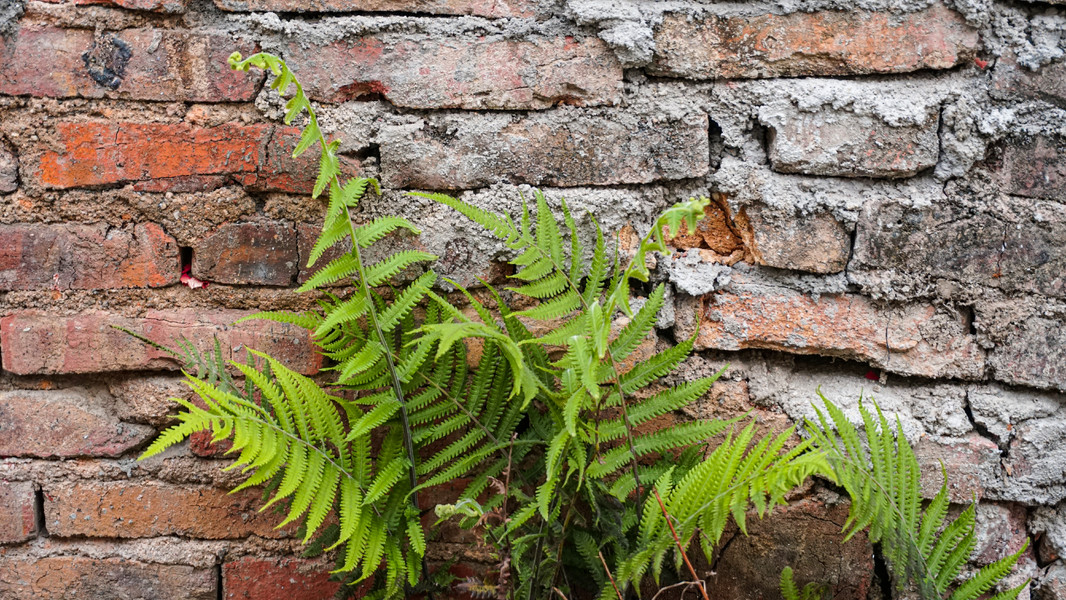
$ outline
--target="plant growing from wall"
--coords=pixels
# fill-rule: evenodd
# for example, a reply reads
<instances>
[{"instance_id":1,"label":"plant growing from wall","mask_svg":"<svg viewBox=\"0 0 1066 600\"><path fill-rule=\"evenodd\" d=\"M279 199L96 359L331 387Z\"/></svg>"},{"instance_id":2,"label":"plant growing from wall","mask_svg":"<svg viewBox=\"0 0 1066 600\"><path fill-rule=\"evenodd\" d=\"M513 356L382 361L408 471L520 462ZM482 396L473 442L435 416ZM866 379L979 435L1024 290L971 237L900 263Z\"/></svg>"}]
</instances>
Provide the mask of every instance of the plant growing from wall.
<instances>
[{"instance_id":1,"label":"plant growing from wall","mask_svg":"<svg viewBox=\"0 0 1066 600\"><path fill-rule=\"evenodd\" d=\"M371 597L397 598L434 588L425 568L426 541L419 492L463 480L458 502L436 507L440 518L457 517L478 530L498 553L499 574L492 580L463 583L473 592L528 599L591 593L605 599L630 597L648 579L676 578L708 597L688 554L700 550L710 559L730 519L743 531L750 511L764 515L809 476L819 474L842 485L854 498L850 534L870 524L872 536L886 547L897 582L916 581L923 597L941 597L972 547L956 543L973 537L973 516L950 523L930 549L943 520L944 491L919 520L916 466L903 459L882 465L893 438L901 455L913 457L905 441L886 426L864 428L875 450L863 455L856 431L837 421L838 410L825 401L839 434L825 420L807 426L814 434L789 449L793 430L756 440L754 425L741 419L696 421L656 430L647 425L707 394L718 375L664 389L655 385L692 353L693 339L637 360L637 348L650 334L664 300L664 285L652 287L639 311L629 306L632 281L648 283L648 253L667 251L664 234L694 227L708 201L693 200L675 205L656 220L627 263L589 215L595 239L587 251L566 203L557 217L539 192L531 208L523 200L519 221L441 194L422 194L477 221L515 253L514 285L502 291L486 286L493 301L488 306L458 285L477 318L470 317L432 290L438 276L429 268L405 287L391 288L390 281L403 270L426 265L436 257L417 251L400 251L369 265L363 251L389 234L418 230L404 218L385 217L357 226L351 214L367 190L379 191L371 178L341 178L336 141L327 141L300 84L282 60L268 54L232 56L232 68L271 70L274 90L296 89L286 105L286 124L308 113L294 157L318 145L321 159L313 196L329 195L324 227L309 258L312 266L332 247L346 252L318 270L299 291L319 291L319 309L301 314L267 312L252 316L295 324L310 330L321 352L332 361L328 386L294 372L267 355L250 351L248 363L228 365L245 378L240 385L215 353L199 354L191 344L183 347L189 383L205 406L179 400L186 411L143 454L151 457L197 431L211 430L215 440L231 439L234 464L250 475L237 489L264 485L271 505L285 505L285 523L301 522L305 541L320 549L338 549L338 570L362 581L386 565ZM1017 555L983 571L956 597L966 600L989 588L1010 570ZM782 574L782 589L788 597L814 597L816 588L796 589L790 572ZM484 345L480 357L469 356L465 342L475 337ZM915 553L896 532L917 530ZM345 294L329 286L343 279L353 284ZM337 524L322 527L332 511ZM523 297L524 311L510 307Z\"/></svg>"}]
</instances>

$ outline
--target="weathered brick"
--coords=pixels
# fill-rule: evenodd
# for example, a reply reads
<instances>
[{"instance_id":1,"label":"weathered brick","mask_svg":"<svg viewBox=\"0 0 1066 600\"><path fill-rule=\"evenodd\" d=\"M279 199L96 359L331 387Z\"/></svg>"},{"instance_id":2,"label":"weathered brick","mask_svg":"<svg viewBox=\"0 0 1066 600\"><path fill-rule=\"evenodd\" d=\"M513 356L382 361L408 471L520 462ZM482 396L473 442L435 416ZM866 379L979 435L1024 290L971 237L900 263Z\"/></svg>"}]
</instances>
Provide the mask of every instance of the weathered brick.
<instances>
[{"instance_id":1,"label":"weathered brick","mask_svg":"<svg viewBox=\"0 0 1066 600\"><path fill-rule=\"evenodd\" d=\"M288 536L295 528L294 524L278 530L274 528L285 516L270 510L258 512L263 503L261 491L252 489L233 494L218 488L181 486L151 482L88 482L47 484L43 485L45 522L49 535L59 537L75 536L132 538L174 535L205 539L222 539L239 538L255 535L274 538Z\"/></svg>"},{"instance_id":2,"label":"weathered brick","mask_svg":"<svg viewBox=\"0 0 1066 600\"><path fill-rule=\"evenodd\" d=\"M709 168L708 118L706 114L696 113L681 116L619 112L608 114L596 110L559 109L526 116L498 115L450 115L430 117L420 128L404 127L388 132L381 142L382 178L386 186L432 189L465 189L485 186L502 181L540 185L576 186L636 183L696 177L706 174Z\"/></svg>"},{"instance_id":3,"label":"weathered brick","mask_svg":"<svg viewBox=\"0 0 1066 600\"><path fill-rule=\"evenodd\" d=\"M195 127L187 124L121 123L86 122L82 123L60 123L56 127L63 151L48 150L41 158L41 183L50 188L66 188L133 183L138 191L193 191L211 189L231 183L239 183L257 191L310 192L317 174L317 153L309 152L295 160L291 155L299 136L298 128L263 125L221 125L210 127ZM359 170L359 161L343 156L341 165L345 173L353 173Z\"/></svg>"},{"instance_id":4,"label":"weathered brick","mask_svg":"<svg viewBox=\"0 0 1066 600\"><path fill-rule=\"evenodd\" d=\"M1034 587L1036 588L1033 596L1036 600L1066 600L1066 562L1060 561L1050 565Z\"/></svg>"},{"instance_id":5,"label":"weathered brick","mask_svg":"<svg viewBox=\"0 0 1066 600\"><path fill-rule=\"evenodd\" d=\"M1035 71L1019 65L1015 55L1008 53L997 59L992 78L992 94L999 98L1017 97L1043 100L1058 104L1066 103L1066 62L1058 62L1045 65Z\"/></svg>"},{"instance_id":6,"label":"weathered brick","mask_svg":"<svg viewBox=\"0 0 1066 600\"><path fill-rule=\"evenodd\" d=\"M255 191L273 191L297 194L310 194L317 178L320 153L314 147L297 158L293 158L293 152L300 138L301 132L300 128L279 126L273 129L265 149L265 159L255 174L241 174L236 176L236 180ZM339 159L342 172L345 176L352 176L361 172L361 163L357 158L341 155Z\"/></svg>"},{"instance_id":7,"label":"weathered brick","mask_svg":"<svg viewBox=\"0 0 1066 600\"><path fill-rule=\"evenodd\" d=\"M1020 324L990 352L988 360L995 379L1008 383L1066 391L1066 329L1061 321L1043 317L1031 317Z\"/></svg>"},{"instance_id":8,"label":"weathered brick","mask_svg":"<svg viewBox=\"0 0 1066 600\"><path fill-rule=\"evenodd\" d=\"M90 558L77 556L19 557L0 557L0 597L22 600L135 600L154 599L181 600L216 600L217 583L214 569L133 561L119 558Z\"/></svg>"},{"instance_id":9,"label":"weathered brick","mask_svg":"<svg viewBox=\"0 0 1066 600\"><path fill-rule=\"evenodd\" d=\"M67 289L96 289L142 287L158 287L177 283L181 271L177 242L157 225L148 223L122 229L113 228L104 224L94 225L60 224L53 225L35 224L0 225L0 290Z\"/></svg>"},{"instance_id":10,"label":"weathered brick","mask_svg":"<svg viewBox=\"0 0 1066 600\"><path fill-rule=\"evenodd\" d=\"M203 280L227 284L249 284L286 286L292 283L299 269L299 258L296 230L292 224L274 221L225 224L195 246L191 271L193 276Z\"/></svg>"},{"instance_id":11,"label":"weathered brick","mask_svg":"<svg viewBox=\"0 0 1066 600\"><path fill-rule=\"evenodd\" d=\"M945 483L942 468L946 470L948 495L952 502L965 504L984 497L985 486L994 482L1000 459L1000 450L994 442L975 433L962 438L945 438L923 437L914 448L921 470L921 489L923 497L932 499L939 491L941 485Z\"/></svg>"},{"instance_id":12,"label":"weathered brick","mask_svg":"<svg viewBox=\"0 0 1066 600\"><path fill-rule=\"evenodd\" d=\"M676 248L685 250L693 248L711 250L724 264L733 264L741 259L748 258L741 232L734 221L730 208L720 195L714 194L711 203L704 209L704 217L697 224L696 231L690 232L686 230L684 235L676 236L669 241L670 245Z\"/></svg>"},{"instance_id":13,"label":"weathered brick","mask_svg":"<svg viewBox=\"0 0 1066 600\"><path fill-rule=\"evenodd\" d=\"M561 36L530 41L488 40L470 37L405 37L398 40L388 37L376 36L337 42L325 46L305 45L295 42L288 45L285 56L313 98L335 103L377 93L398 106L417 108L516 109L547 108L560 103L591 106L617 103L621 92L622 69L614 55L600 39L590 38L581 41Z\"/></svg>"},{"instance_id":14,"label":"weathered brick","mask_svg":"<svg viewBox=\"0 0 1066 600\"><path fill-rule=\"evenodd\" d=\"M193 33L158 29L128 29L115 33L104 33L96 38L90 29L64 29L49 27L34 29L23 27L10 36L0 38L0 58L6 66L0 77L0 94L48 97L117 97L141 100L215 102L252 100L263 76L232 71L225 62L234 49L247 53L255 52L255 46L224 34ZM175 0L134 0L134 4L153 5L163 10L182 4Z\"/></svg>"},{"instance_id":15,"label":"weathered brick","mask_svg":"<svg viewBox=\"0 0 1066 600\"><path fill-rule=\"evenodd\" d=\"M802 585L810 581L830 584L834 590L833 598L866 598L871 586L874 565L872 549L864 534L860 534L847 543L843 543L842 529L848 513L848 506L844 503L829 504L816 498L802 500L781 508L776 508L764 520L751 513L747 520L747 535L740 534L731 524L718 547L720 552L708 581L709 597L719 600L742 598L779 598L778 584L781 571L785 566L791 566L795 572L797 582Z\"/></svg>"},{"instance_id":16,"label":"weathered brick","mask_svg":"<svg viewBox=\"0 0 1066 600\"><path fill-rule=\"evenodd\" d=\"M296 225L297 235L298 253L299 257L298 264L299 269L297 282L301 284L311 277L315 272L350 250L350 241L344 241L327 250L323 254L315 263L313 267L308 268L307 264L315 244L322 230L321 224L312 224L302 223Z\"/></svg>"},{"instance_id":17,"label":"weathered brick","mask_svg":"<svg viewBox=\"0 0 1066 600\"><path fill-rule=\"evenodd\" d=\"M890 124L875 116L835 110L824 107L810 112L790 104L778 111L764 115L763 120L769 127L769 157L773 169L780 172L830 176L899 178L913 176L922 170L935 166L939 155L938 117L935 111L927 113L921 122Z\"/></svg>"},{"instance_id":18,"label":"weathered brick","mask_svg":"<svg viewBox=\"0 0 1066 600\"><path fill-rule=\"evenodd\" d=\"M1026 507L1019 504L980 503L976 511L976 545L970 560L979 565L986 565L1001 559L1020 550L1029 537L1026 527L1027 512ZM972 502L972 499L967 499L964 503Z\"/></svg>"},{"instance_id":19,"label":"weathered brick","mask_svg":"<svg viewBox=\"0 0 1066 600\"><path fill-rule=\"evenodd\" d=\"M154 429L148 426L121 422L113 413L110 400L80 388L62 390L17 390L0 393L0 456L51 457L99 456L106 457L118 456L143 443L154 435Z\"/></svg>"},{"instance_id":20,"label":"weathered brick","mask_svg":"<svg viewBox=\"0 0 1066 600\"><path fill-rule=\"evenodd\" d=\"M916 207L907 202L890 199L879 199L865 204L856 228L855 253L848 274L861 284L877 284L887 279L921 277L926 285L932 285L939 278L1015 291L1023 291L1058 297L1066 296L1066 256L1060 251L1066 244L1066 208L1056 203L1018 199L1005 206L997 203L984 203L972 208L949 202Z\"/></svg>"},{"instance_id":21,"label":"weathered brick","mask_svg":"<svg viewBox=\"0 0 1066 600\"><path fill-rule=\"evenodd\" d=\"M0 142L0 193L6 193L15 191L18 187L18 160L16 155L2 142Z\"/></svg>"},{"instance_id":22,"label":"weathered brick","mask_svg":"<svg viewBox=\"0 0 1066 600\"><path fill-rule=\"evenodd\" d=\"M156 12L174 14L184 13L187 8L188 0L41 0L50 4L73 4L78 6L99 5L122 8L131 10Z\"/></svg>"},{"instance_id":23,"label":"weathered brick","mask_svg":"<svg viewBox=\"0 0 1066 600\"><path fill-rule=\"evenodd\" d=\"M246 346L269 353L292 369L306 374L317 373L322 361L321 355L317 354L307 331L292 325L256 320L233 326L232 322L250 313L246 311L181 309L149 312L142 318L128 318L101 311L87 312L77 316L59 316L33 311L19 312L0 318L0 345L3 349L3 369L18 374L84 373L153 369L174 369L179 366L172 357L147 345L114 327L122 327L135 331L160 344L174 346L181 337L187 338L203 350L213 348L215 335L219 339L226 359L244 361Z\"/></svg>"},{"instance_id":24,"label":"weathered brick","mask_svg":"<svg viewBox=\"0 0 1066 600\"><path fill-rule=\"evenodd\" d=\"M194 395L182 376L168 375L136 375L126 377L110 376L107 381L109 392L115 399L115 416L124 421L143 422L159 427L170 425L169 417L180 405L171 398L180 398L189 399Z\"/></svg>"},{"instance_id":25,"label":"weathered brick","mask_svg":"<svg viewBox=\"0 0 1066 600\"><path fill-rule=\"evenodd\" d=\"M36 534L35 499L35 488L31 482L21 481L0 481L0 544L17 543L33 538ZM0 416L4 410L0 408ZM4 577L0 575L0 583Z\"/></svg>"},{"instance_id":26,"label":"weathered brick","mask_svg":"<svg viewBox=\"0 0 1066 600\"><path fill-rule=\"evenodd\" d=\"M1007 191L1018 196L1066 201L1066 139L1058 139L1041 136L1035 136L1030 139L1010 142L1002 151L1002 171L1007 180Z\"/></svg>"},{"instance_id":27,"label":"weathered brick","mask_svg":"<svg viewBox=\"0 0 1066 600\"><path fill-rule=\"evenodd\" d=\"M215 0L215 4L221 9L229 11L319 12L408 12L445 15L467 15L493 18L500 17L525 17L532 16L536 7L536 0Z\"/></svg>"},{"instance_id":28,"label":"weathered brick","mask_svg":"<svg viewBox=\"0 0 1066 600\"><path fill-rule=\"evenodd\" d=\"M840 357L864 362L891 372L928 377L980 378L984 373L985 357L961 316L942 311L929 304L917 304L896 308L881 308L862 296L850 294L832 294L815 297L795 290L762 284L734 272L732 282L727 288L708 296L696 344L697 349L737 350L755 348L779 350L793 353ZM679 335L691 336L695 318L694 307L680 301L678 321L682 325Z\"/></svg>"},{"instance_id":29,"label":"weathered brick","mask_svg":"<svg viewBox=\"0 0 1066 600\"><path fill-rule=\"evenodd\" d=\"M342 585L338 582L329 580L330 566L319 561L286 558L264 559L253 557L245 557L238 560L224 563L222 574L223 598L227 600L289 600L297 596L300 600L329 600L333 598Z\"/></svg>"},{"instance_id":30,"label":"weathered brick","mask_svg":"<svg viewBox=\"0 0 1066 600\"><path fill-rule=\"evenodd\" d=\"M835 273L845 270L851 251L851 237L845 226L828 212L800 213L789 208L779 208L756 204L743 208L737 215L737 221L753 263L777 268L818 273Z\"/></svg>"},{"instance_id":31,"label":"weathered brick","mask_svg":"<svg viewBox=\"0 0 1066 600\"><path fill-rule=\"evenodd\" d=\"M979 42L978 32L967 24L959 14L938 4L924 10L901 15L886 12L846 11L795 12L787 15L715 16L698 19L682 14L668 14L655 32L656 53L652 71L657 74L702 79L851 75L912 72L918 70L951 68L974 56Z\"/></svg>"}]
</instances>

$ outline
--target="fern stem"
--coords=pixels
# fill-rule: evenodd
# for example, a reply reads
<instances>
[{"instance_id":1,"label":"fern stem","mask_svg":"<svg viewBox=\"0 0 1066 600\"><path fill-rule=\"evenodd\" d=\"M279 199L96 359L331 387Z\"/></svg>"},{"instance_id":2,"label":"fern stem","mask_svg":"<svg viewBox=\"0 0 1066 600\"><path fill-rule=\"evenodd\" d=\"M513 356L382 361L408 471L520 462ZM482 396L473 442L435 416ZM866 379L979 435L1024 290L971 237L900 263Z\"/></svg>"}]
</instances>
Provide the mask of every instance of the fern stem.
<instances>
[{"instance_id":1,"label":"fern stem","mask_svg":"<svg viewBox=\"0 0 1066 600\"><path fill-rule=\"evenodd\" d=\"M698 576L689 558L682 545L679 537L672 522L672 518L669 514L665 506L657 489L652 488L652 492L657 500L661 510L668 525L676 545L692 577L692 583L698 587L704 600L709 600L705 586Z\"/></svg>"},{"instance_id":2,"label":"fern stem","mask_svg":"<svg viewBox=\"0 0 1066 600\"><path fill-rule=\"evenodd\" d=\"M613 588L619 600L624 600L624 599L606 562L603 555L602 551L598 552L598 556L603 566Z\"/></svg>"}]
</instances>

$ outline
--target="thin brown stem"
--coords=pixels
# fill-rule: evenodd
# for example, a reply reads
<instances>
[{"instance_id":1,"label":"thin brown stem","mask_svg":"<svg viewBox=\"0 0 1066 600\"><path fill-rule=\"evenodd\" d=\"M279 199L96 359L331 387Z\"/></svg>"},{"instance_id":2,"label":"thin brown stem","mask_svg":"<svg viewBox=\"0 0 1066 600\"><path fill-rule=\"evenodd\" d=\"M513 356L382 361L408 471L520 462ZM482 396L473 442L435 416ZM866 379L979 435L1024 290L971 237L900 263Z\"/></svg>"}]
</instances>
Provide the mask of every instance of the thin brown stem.
<instances>
[{"instance_id":1,"label":"thin brown stem","mask_svg":"<svg viewBox=\"0 0 1066 600\"><path fill-rule=\"evenodd\" d=\"M689 558L673 525L672 520L659 494L657 489L653 488L652 491L658 502L665 519L673 537L677 548L683 558L692 578L692 584L698 586L704 600L710 600L705 587L702 581L698 576Z\"/></svg>"},{"instance_id":2,"label":"thin brown stem","mask_svg":"<svg viewBox=\"0 0 1066 600\"><path fill-rule=\"evenodd\" d=\"M603 555L601 550L598 555L613 588L619 600L624 600L624 599L609 568Z\"/></svg>"}]
</instances>

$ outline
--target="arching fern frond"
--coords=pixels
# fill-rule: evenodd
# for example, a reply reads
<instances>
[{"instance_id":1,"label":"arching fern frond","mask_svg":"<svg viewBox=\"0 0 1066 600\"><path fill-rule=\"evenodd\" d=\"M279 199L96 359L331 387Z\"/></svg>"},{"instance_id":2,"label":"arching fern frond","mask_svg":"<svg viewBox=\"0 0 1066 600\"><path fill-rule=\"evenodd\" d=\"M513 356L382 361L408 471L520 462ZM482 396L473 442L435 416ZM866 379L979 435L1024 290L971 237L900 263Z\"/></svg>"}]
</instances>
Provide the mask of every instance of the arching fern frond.
<instances>
[{"instance_id":1,"label":"arching fern frond","mask_svg":"<svg viewBox=\"0 0 1066 600\"><path fill-rule=\"evenodd\" d=\"M911 446L903 435L898 419L893 427L875 402L872 413L860 399L859 410L864 425L861 432L847 419L842 410L822 396L822 408L816 407L817 422L806 422L814 446L825 453L835 479L849 494L853 503L844 529L848 537L866 528L871 542L880 543L898 592L913 587L923 599L944 599L976 546L975 504L951 521L947 519L948 497L946 478L938 493L923 511L920 487L920 468ZM985 594L1008 574L1028 545L1028 539L1020 550L985 567L951 593L951 600L973 600ZM1014 598L1024 589L1025 584L993 596L998 599Z\"/></svg>"}]
</instances>

